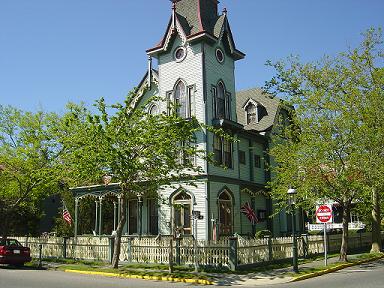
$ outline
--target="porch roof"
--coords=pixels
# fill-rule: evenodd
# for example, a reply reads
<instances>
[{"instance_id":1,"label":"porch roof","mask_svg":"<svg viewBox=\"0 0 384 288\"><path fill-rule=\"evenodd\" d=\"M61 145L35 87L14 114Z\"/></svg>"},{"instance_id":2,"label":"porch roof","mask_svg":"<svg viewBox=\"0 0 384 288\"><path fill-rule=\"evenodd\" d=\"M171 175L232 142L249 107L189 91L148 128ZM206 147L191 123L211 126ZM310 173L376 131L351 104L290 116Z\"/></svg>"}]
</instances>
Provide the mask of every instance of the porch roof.
<instances>
[{"instance_id":1,"label":"porch roof","mask_svg":"<svg viewBox=\"0 0 384 288\"><path fill-rule=\"evenodd\" d=\"M107 185L104 184L87 186L75 187L69 189L73 194L75 198L80 199L88 196L102 198L108 195L112 194L117 195L121 193L120 183L111 183Z\"/></svg>"}]
</instances>

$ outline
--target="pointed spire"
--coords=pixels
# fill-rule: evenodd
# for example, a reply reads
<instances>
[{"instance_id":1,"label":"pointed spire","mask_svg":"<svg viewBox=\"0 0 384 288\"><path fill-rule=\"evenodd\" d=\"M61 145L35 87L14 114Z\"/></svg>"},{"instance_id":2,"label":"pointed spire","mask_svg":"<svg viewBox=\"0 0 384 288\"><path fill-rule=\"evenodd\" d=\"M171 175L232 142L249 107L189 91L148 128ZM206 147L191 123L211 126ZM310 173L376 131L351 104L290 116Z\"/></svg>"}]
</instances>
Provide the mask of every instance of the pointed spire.
<instances>
[{"instance_id":1,"label":"pointed spire","mask_svg":"<svg viewBox=\"0 0 384 288\"><path fill-rule=\"evenodd\" d=\"M151 89L152 75L152 57L150 56L148 56L148 79L147 77L148 84L148 88Z\"/></svg>"},{"instance_id":2,"label":"pointed spire","mask_svg":"<svg viewBox=\"0 0 384 288\"><path fill-rule=\"evenodd\" d=\"M223 15L227 16L227 12L228 12L226 7L224 7L222 12L223 14Z\"/></svg>"},{"instance_id":3,"label":"pointed spire","mask_svg":"<svg viewBox=\"0 0 384 288\"><path fill-rule=\"evenodd\" d=\"M176 28L176 1L173 1L172 6L172 32L173 33Z\"/></svg>"}]
</instances>

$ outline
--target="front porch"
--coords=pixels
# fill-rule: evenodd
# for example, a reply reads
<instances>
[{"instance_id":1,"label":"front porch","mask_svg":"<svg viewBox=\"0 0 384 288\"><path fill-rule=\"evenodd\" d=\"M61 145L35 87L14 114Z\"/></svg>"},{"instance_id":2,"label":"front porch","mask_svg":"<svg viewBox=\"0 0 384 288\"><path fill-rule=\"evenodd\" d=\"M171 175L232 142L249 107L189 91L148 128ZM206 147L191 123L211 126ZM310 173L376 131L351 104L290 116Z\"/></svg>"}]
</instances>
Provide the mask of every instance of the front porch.
<instances>
[{"instance_id":1,"label":"front porch","mask_svg":"<svg viewBox=\"0 0 384 288\"><path fill-rule=\"evenodd\" d=\"M90 234L94 236L100 236L113 235L116 230L121 217L122 205L122 195L119 183L113 183L106 185L97 185L71 188L70 190L75 198L75 216L74 223L75 229L75 238L79 235L85 235ZM123 229L123 235L158 235L158 210L157 199L148 195L132 195L127 199L126 206L126 222ZM91 205L94 208L91 210Z\"/></svg>"}]
</instances>

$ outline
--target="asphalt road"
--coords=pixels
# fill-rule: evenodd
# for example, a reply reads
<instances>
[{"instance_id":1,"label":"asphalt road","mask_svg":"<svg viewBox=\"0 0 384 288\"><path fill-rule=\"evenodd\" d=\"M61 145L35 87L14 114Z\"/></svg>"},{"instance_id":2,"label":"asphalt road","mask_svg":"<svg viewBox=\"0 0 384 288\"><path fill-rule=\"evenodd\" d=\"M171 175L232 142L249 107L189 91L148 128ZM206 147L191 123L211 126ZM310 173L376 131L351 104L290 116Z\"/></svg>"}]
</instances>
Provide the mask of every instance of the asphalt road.
<instances>
[{"instance_id":1,"label":"asphalt road","mask_svg":"<svg viewBox=\"0 0 384 288\"><path fill-rule=\"evenodd\" d=\"M195 285L180 283L174 283L162 281L111 278L100 276L81 275L56 271L20 269L15 269L3 266L0 266L0 288L85 288L89 287L96 288L110 288L108 287L119 288L154 287L159 288L164 287L168 288L195 287L204 287ZM294 283L280 284L265 286L255 286L262 288L262 287L285 288L293 287L320 288L330 288L334 287L339 288L384 288L384 260L374 262L352 267L337 272L306 280ZM247 287L245 286L236 286L239 287Z\"/></svg>"},{"instance_id":2,"label":"asphalt road","mask_svg":"<svg viewBox=\"0 0 384 288\"><path fill-rule=\"evenodd\" d=\"M155 287L157 288L162 287L173 288L192 287L194 286L182 283L175 283L160 281L156 281L133 279L128 279L112 278L100 276L83 275L58 271L41 270L17 269L3 266L2 268L0 265L0 288L89 288L130 288L141 287L150 288Z\"/></svg>"}]
</instances>

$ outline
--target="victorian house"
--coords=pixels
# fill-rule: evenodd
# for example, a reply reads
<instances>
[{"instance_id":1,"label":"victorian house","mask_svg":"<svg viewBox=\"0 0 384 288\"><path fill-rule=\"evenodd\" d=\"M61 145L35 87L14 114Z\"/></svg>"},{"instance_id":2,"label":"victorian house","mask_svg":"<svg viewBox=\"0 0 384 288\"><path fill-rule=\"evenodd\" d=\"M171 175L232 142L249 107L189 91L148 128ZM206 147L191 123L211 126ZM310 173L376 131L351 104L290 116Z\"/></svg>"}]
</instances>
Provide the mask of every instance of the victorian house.
<instances>
[{"instance_id":1,"label":"victorian house","mask_svg":"<svg viewBox=\"0 0 384 288\"><path fill-rule=\"evenodd\" d=\"M215 164L199 158L194 159L195 163L203 168L204 172L199 175L194 187L181 182L174 187L162 190L162 201L143 198L135 198L130 200L127 207L128 219L124 233L131 235L139 233L145 235L170 234L177 228L181 234L193 234L193 215L199 216L197 221L197 239L211 239L221 235L246 234L250 235L260 230L269 229L276 237L287 232L287 220L285 214L279 214L271 218L273 205L265 185L271 176L266 168L271 160L266 153L270 144L270 136L279 119L287 117L287 112L279 99L271 97L257 88L244 91L236 91L235 82L235 62L245 59L245 55L236 45L230 26L226 10L218 11L219 4L218 0L173 0L170 19L161 41L153 47L147 50L148 60L147 72L138 86L135 105L139 105L155 95L167 100L152 103L147 108L149 113L159 113L166 110L170 100L178 105L177 113L186 118L195 116L200 122L222 128L231 133L237 141L229 142L206 131L196 135L196 145L214 155ZM112 193L118 194L118 184L88 186L72 189L77 203L83 198L89 196L97 197L95 228L95 233L110 234L101 224L103 219L102 202L105 195ZM257 217L257 224L253 225L240 210L247 202ZM117 203L114 214L115 223L119 208Z\"/></svg>"}]
</instances>

